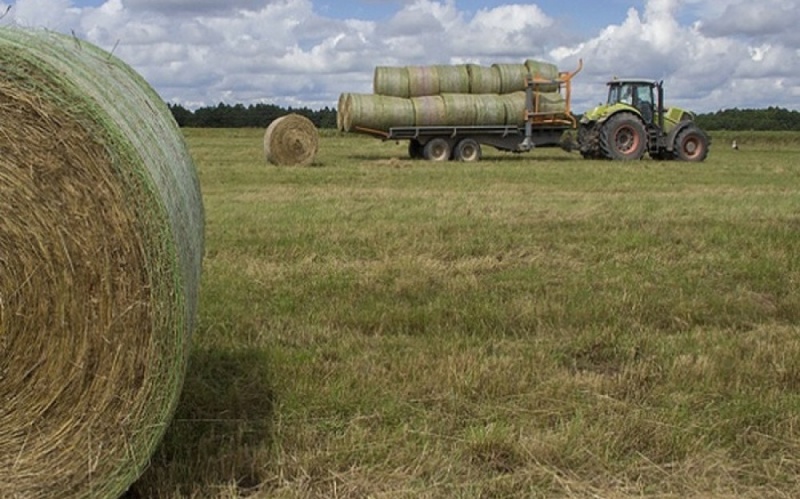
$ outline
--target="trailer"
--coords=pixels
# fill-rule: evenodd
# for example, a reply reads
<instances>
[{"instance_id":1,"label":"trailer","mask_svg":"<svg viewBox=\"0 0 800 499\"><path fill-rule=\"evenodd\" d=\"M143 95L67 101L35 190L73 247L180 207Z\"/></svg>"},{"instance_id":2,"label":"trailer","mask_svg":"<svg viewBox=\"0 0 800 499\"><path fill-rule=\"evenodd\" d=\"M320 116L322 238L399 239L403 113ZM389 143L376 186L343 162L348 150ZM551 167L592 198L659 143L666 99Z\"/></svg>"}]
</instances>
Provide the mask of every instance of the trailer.
<instances>
[{"instance_id":1,"label":"trailer","mask_svg":"<svg viewBox=\"0 0 800 499\"><path fill-rule=\"evenodd\" d=\"M417 126L391 126L385 130L359 126L353 127L353 131L389 141L408 141L408 153L411 158L438 161L453 160L467 162L479 161L482 156L482 146L489 146L498 150L516 153L525 153L539 147L561 147L570 151L573 142L564 134L577 129L578 123L571 111L570 103L571 93L571 80L582 68L582 60L574 72L562 72L557 79L543 79L536 75L527 75L525 82L525 108L522 117L513 124L461 125L440 124ZM551 87L555 85L564 99L563 108L556 111L546 110L540 101L542 95L537 89L545 85Z\"/></svg>"}]
</instances>

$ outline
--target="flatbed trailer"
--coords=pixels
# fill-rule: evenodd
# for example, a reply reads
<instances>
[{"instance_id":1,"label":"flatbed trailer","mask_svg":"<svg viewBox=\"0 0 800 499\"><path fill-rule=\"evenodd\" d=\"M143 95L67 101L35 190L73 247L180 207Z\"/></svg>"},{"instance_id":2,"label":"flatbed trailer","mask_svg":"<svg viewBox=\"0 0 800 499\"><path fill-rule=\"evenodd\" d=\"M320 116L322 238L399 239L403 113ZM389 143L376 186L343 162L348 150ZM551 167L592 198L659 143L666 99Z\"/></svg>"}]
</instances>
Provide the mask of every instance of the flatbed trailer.
<instances>
[{"instance_id":1,"label":"flatbed trailer","mask_svg":"<svg viewBox=\"0 0 800 499\"><path fill-rule=\"evenodd\" d=\"M570 110L571 90L571 80L582 68L583 64L581 60L576 71L569 73L560 73L558 80L546 80L530 74L526 80L525 114L522 125L444 125L402 126L390 127L386 130L379 130L355 126L354 131L386 140L409 140L408 150L410 157L438 161L456 160L470 162L480 160L482 155L481 145L491 146L499 150L517 153L524 153L539 147L560 147L570 150L572 142L564 137L565 132L577 129L577 121ZM565 90L565 108L560 112L541 111L537 89L541 84L556 85Z\"/></svg>"},{"instance_id":2,"label":"flatbed trailer","mask_svg":"<svg viewBox=\"0 0 800 499\"><path fill-rule=\"evenodd\" d=\"M523 127L512 125L470 126L414 126L392 127L387 131L359 129L359 132L375 136L387 140L408 140L409 157L436 161L457 160L470 162L479 160L482 155L481 145L491 146L499 150L517 153L527 152L537 147L563 147L562 139L565 131L575 129L571 124L559 122L546 126L532 126L528 123Z\"/></svg>"}]
</instances>

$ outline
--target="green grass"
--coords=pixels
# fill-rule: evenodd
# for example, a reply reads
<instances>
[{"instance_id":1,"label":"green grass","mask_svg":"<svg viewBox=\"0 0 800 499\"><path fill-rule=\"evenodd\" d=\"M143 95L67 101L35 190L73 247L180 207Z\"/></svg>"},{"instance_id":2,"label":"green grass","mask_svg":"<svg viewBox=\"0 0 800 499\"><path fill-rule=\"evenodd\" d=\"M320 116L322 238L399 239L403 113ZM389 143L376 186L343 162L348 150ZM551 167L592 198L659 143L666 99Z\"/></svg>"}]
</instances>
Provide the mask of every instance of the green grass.
<instances>
[{"instance_id":1,"label":"green grass","mask_svg":"<svg viewBox=\"0 0 800 499\"><path fill-rule=\"evenodd\" d=\"M324 131L316 165L305 168L273 167L263 161L262 130L185 130L199 172L207 210L207 243L199 323L183 396L174 421L149 470L131 490L130 497L445 497L797 497L800 493L800 201L800 134L717 134L706 163L585 161L556 149L513 155L487 150L480 164L437 164L406 159L405 145ZM734 136L742 149L729 149Z\"/></svg>"}]
</instances>

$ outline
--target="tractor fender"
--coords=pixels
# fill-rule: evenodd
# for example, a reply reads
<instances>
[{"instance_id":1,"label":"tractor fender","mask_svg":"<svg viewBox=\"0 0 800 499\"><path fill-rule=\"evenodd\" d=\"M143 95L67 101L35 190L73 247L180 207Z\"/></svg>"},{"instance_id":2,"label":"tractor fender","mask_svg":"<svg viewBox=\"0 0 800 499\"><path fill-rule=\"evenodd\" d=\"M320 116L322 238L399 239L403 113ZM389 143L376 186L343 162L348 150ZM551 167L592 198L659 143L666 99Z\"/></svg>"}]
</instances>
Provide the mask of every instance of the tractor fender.
<instances>
[{"instance_id":1,"label":"tractor fender","mask_svg":"<svg viewBox=\"0 0 800 499\"><path fill-rule=\"evenodd\" d=\"M639 110L631 106L623 105L619 105L612 108L613 112L611 112L597 119L596 122L597 124L601 124L607 121L614 116L624 112L636 115L643 122L641 114Z\"/></svg>"},{"instance_id":2,"label":"tractor fender","mask_svg":"<svg viewBox=\"0 0 800 499\"><path fill-rule=\"evenodd\" d=\"M671 152L674 150L675 140L678 134L685 129L690 126L696 126L694 120L681 120L670 132L666 138L666 150Z\"/></svg>"}]
</instances>

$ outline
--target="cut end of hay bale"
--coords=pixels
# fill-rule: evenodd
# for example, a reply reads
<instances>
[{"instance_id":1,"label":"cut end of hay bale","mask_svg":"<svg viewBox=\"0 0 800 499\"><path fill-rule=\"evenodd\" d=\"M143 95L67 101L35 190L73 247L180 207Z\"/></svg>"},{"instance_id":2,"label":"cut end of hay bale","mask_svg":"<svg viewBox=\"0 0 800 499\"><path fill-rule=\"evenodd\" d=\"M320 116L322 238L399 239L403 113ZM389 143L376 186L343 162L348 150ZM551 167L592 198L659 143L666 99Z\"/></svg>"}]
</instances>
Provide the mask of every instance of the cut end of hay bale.
<instances>
[{"instance_id":1,"label":"cut end of hay bale","mask_svg":"<svg viewBox=\"0 0 800 499\"><path fill-rule=\"evenodd\" d=\"M276 119L267 127L264 137L264 152L267 161L277 166L306 166L312 164L316 157L319 146L319 131L312 121L300 114L289 114Z\"/></svg>"},{"instance_id":2,"label":"cut end of hay bale","mask_svg":"<svg viewBox=\"0 0 800 499\"><path fill-rule=\"evenodd\" d=\"M171 419L180 392L195 318L203 247L203 209L195 169L171 113L153 90L124 63L86 42L50 32L3 28L0 32L0 121L4 130L0 142L0 320L0 398L0 497L119 497L142 473Z\"/></svg>"}]
</instances>

